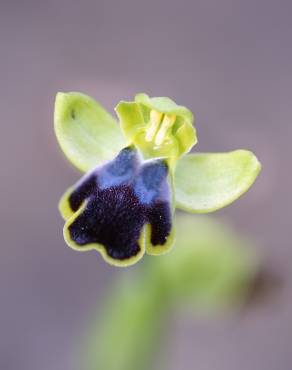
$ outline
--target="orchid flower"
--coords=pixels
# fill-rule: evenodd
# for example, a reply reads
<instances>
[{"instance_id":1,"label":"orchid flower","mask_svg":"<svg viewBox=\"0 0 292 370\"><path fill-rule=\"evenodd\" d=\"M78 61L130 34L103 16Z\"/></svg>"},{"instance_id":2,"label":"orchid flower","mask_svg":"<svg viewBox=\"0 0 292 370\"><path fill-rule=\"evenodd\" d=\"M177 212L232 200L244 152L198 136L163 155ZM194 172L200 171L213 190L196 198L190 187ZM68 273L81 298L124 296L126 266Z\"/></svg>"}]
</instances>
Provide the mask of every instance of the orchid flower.
<instances>
[{"instance_id":1,"label":"orchid flower","mask_svg":"<svg viewBox=\"0 0 292 370\"><path fill-rule=\"evenodd\" d=\"M145 94L138 94L132 102L121 101L115 108L119 123L98 103L90 97L80 93L57 93L55 108L55 133L61 148L68 159L85 174L78 182L67 190L60 200L59 209L65 221L64 230L64 239L71 248L80 251L97 250L108 263L117 266L126 266L136 263L146 253L154 255L162 254L170 249L174 241L175 232L174 223L174 212L176 208L193 213L205 213L214 211L228 205L248 190L255 180L261 168L260 163L252 152L245 150L238 150L226 153L188 153L197 141L196 129L193 125L194 118L190 110L166 97L151 98Z\"/></svg>"}]
</instances>

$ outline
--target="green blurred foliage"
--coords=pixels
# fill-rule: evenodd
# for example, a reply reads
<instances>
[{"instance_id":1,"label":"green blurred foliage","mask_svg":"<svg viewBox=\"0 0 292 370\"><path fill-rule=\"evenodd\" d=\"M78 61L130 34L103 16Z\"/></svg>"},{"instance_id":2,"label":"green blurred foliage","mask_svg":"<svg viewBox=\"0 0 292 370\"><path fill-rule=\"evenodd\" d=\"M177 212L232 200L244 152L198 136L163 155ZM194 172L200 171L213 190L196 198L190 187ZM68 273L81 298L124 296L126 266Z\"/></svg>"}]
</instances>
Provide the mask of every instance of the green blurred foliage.
<instances>
[{"instance_id":1,"label":"green blurred foliage","mask_svg":"<svg viewBox=\"0 0 292 370\"><path fill-rule=\"evenodd\" d=\"M206 313L216 312L227 307L231 308L241 303L248 292L248 288L255 275L257 268L256 258L248 244L228 227L209 217L184 216L178 215L176 220L177 238L173 249L167 254L155 258L147 258L133 269L129 269L123 279L119 279L111 291L101 313L99 311L98 318L92 323L83 351L81 368L87 370L137 370L152 369L154 361L159 354L163 341L163 336L168 328L170 315L180 307L188 307L188 311Z\"/></svg>"}]
</instances>

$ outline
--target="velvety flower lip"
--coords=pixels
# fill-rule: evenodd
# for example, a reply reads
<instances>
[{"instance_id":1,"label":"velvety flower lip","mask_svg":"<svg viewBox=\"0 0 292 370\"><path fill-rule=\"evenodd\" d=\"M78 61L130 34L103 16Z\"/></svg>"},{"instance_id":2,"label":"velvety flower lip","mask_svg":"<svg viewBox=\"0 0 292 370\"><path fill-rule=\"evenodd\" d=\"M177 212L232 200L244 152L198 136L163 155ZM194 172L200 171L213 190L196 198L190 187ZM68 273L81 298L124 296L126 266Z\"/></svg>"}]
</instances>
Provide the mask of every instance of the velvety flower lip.
<instances>
[{"instance_id":1,"label":"velvety flower lip","mask_svg":"<svg viewBox=\"0 0 292 370\"><path fill-rule=\"evenodd\" d=\"M167 178L169 172L167 162L161 159L142 161L135 147L127 147L122 150L115 159L95 169L79 181L63 201L72 210L72 215L67 221L64 228L64 235L67 243L76 249L81 250L95 249L100 251L105 259L116 265L122 265L126 260L127 264L136 262L144 254L147 241L146 224L150 225L150 242L151 248L167 246L167 240L171 232L172 224L170 191Z\"/></svg>"},{"instance_id":2,"label":"velvety flower lip","mask_svg":"<svg viewBox=\"0 0 292 370\"><path fill-rule=\"evenodd\" d=\"M145 94L138 94L133 101L120 101L115 109L120 123L97 102L89 96L75 92L57 94L55 106L54 125L56 136L62 150L69 160L80 170L86 174L62 196L59 205L60 212L65 221L64 232L64 239L69 246L78 251L97 250L108 263L118 266L128 266L138 261L145 252L154 255L162 254L170 249L174 240L175 231L173 219L175 208L194 213L206 213L215 211L231 203L245 193L255 181L261 169L261 164L253 153L247 150L236 150L224 153L188 153L197 142L196 130L193 124L194 117L191 111L166 97L156 97L152 98Z\"/></svg>"}]
</instances>

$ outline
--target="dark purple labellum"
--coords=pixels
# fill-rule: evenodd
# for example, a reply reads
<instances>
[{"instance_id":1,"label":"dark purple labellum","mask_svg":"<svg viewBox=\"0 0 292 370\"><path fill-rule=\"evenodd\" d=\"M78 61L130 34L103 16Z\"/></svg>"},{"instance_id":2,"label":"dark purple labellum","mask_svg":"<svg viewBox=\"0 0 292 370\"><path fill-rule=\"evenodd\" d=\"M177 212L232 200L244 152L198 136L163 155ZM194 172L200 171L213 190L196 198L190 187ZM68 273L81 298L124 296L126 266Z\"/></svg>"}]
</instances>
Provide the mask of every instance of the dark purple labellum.
<instances>
[{"instance_id":1,"label":"dark purple labellum","mask_svg":"<svg viewBox=\"0 0 292 370\"><path fill-rule=\"evenodd\" d=\"M79 247L94 243L103 245L109 257L118 260L124 260L136 256L141 250L139 240L143 226L148 222L151 226L151 242L152 246L164 245L171 230L170 188L167 182L168 170L167 163L161 159L141 162L137 152L132 146L123 149L114 160L96 169L82 179L76 186L69 198L70 207L75 212L80 208L84 201L86 202L83 210L68 227L71 238Z\"/></svg>"}]
</instances>

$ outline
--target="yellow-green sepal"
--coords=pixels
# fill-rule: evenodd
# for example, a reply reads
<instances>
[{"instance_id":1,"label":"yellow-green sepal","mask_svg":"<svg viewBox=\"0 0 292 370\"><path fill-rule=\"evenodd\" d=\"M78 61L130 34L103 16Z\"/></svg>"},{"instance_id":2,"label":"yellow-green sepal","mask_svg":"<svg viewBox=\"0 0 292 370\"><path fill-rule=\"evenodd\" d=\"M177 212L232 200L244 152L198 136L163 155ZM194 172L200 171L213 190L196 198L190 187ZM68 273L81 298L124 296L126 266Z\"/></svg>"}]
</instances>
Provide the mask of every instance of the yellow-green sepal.
<instances>
[{"instance_id":1,"label":"yellow-green sepal","mask_svg":"<svg viewBox=\"0 0 292 370\"><path fill-rule=\"evenodd\" d=\"M56 97L54 119L55 134L62 150L70 162L83 172L86 172L97 165L113 158L125 145L125 141L117 122L101 105L92 98L84 94L76 92L63 93L59 92Z\"/></svg>"},{"instance_id":2,"label":"yellow-green sepal","mask_svg":"<svg viewBox=\"0 0 292 370\"><path fill-rule=\"evenodd\" d=\"M261 166L257 158L252 152L245 150L237 150L232 152L222 153L203 153L189 154L182 158L178 161L175 173L175 185L176 207L192 213L206 213L215 211L231 203L247 191L253 183L261 170Z\"/></svg>"}]
</instances>

